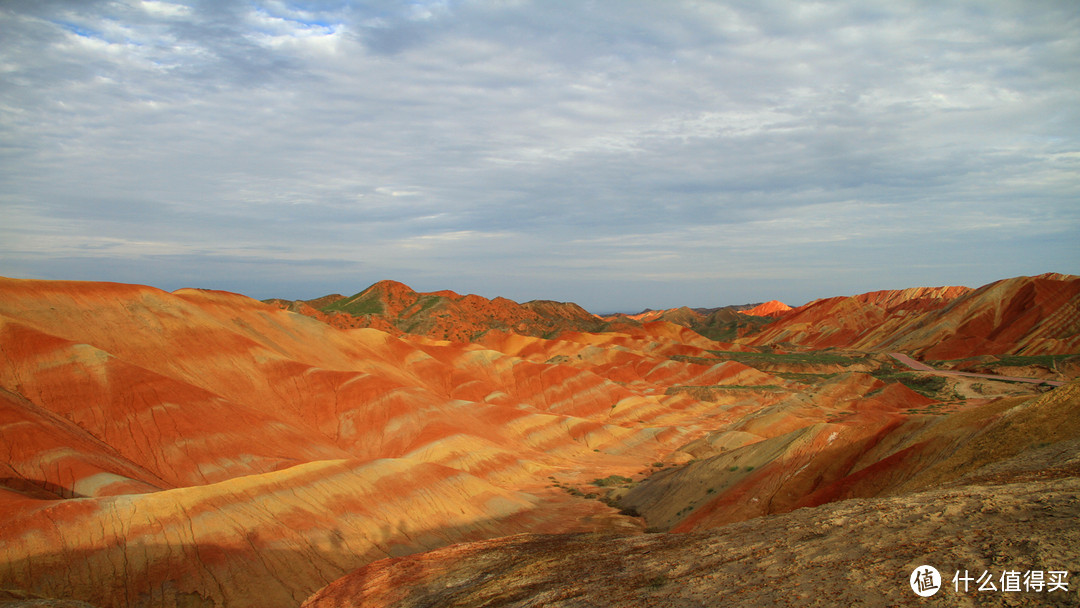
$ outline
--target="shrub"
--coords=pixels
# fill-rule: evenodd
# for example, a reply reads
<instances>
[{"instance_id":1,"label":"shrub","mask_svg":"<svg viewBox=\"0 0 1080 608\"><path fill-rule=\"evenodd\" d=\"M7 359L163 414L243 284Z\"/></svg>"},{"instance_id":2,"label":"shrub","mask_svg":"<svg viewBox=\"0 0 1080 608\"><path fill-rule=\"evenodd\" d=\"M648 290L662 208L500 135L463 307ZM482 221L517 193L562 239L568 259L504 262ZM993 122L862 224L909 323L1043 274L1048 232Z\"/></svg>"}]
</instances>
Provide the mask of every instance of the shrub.
<instances>
[{"instance_id":1,"label":"shrub","mask_svg":"<svg viewBox=\"0 0 1080 608\"><path fill-rule=\"evenodd\" d=\"M667 577L662 574L654 577L647 582L647 586L651 588L659 588L664 586L668 581Z\"/></svg>"},{"instance_id":2,"label":"shrub","mask_svg":"<svg viewBox=\"0 0 1080 608\"><path fill-rule=\"evenodd\" d=\"M633 481L629 478L624 477L617 475L612 475L601 479L595 479L592 484L599 487L606 487L630 483Z\"/></svg>"}]
</instances>

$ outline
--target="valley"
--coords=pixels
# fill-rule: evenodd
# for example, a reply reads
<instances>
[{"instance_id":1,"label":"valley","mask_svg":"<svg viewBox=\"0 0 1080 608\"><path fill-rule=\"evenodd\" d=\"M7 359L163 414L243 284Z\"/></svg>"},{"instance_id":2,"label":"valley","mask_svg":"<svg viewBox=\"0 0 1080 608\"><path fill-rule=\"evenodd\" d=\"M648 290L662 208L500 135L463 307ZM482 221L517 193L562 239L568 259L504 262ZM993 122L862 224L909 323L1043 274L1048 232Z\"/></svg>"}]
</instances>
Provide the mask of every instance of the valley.
<instances>
[{"instance_id":1,"label":"valley","mask_svg":"<svg viewBox=\"0 0 1080 608\"><path fill-rule=\"evenodd\" d=\"M925 560L945 569L1034 568L1079 571L1077 444L1080 427L1080 277L1051 274L1008 279L980 287L916 288L818 300L792 309L776 301L755 307L687 308L598 317L573 304L417 291L387 280L351 296L261 302L229 292L185 289L170 293L139 285L0 279L0 544L0 587L14 602L46 597L104 607L258 606L599 605L829 605L839 597L861 605L916 605L906 575ZM1075 604L1080 582L1074 575L1066 592L956 598L993 604L1009 596L1024 605Z\"/></svg>"}]
</instances>

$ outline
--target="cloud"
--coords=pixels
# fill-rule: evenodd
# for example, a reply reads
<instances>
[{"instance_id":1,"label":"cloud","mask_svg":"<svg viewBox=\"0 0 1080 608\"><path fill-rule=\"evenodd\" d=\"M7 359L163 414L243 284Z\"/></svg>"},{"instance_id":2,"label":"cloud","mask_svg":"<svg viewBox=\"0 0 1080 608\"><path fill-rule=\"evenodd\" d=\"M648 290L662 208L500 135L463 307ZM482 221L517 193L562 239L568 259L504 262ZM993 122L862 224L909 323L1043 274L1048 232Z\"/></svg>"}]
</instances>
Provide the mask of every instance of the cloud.
<instances>
[{"instance_id":1,"label":"cloud","mask_svg":"<svg viewBox=\"0 0 1080 608\"><path fill-rule=\"evenodd\" d=\"M1080 13L1073 3L896 2L875 7L855 2L591 2L572 5L526 1L126 2L6 2L0 16L0 207L9 235L34 235L0 242L0 274L52 275L77 255L132 271L113 279L146 282L140 272L172 285L181 279L175 261L205 259L223 285L237 267L222 260L245 260L234 289L264 297L291 290L292 279L250 269L300 259L325 264L324 278L346 259L356 261L344 281L392 278L513 297L549 286L567 298L605 309L659 306L657 282L667 276L667 304L718 293L716 284L759 275L801 283L792 298L827 296L824 290L988 281L1010 273L1079 272L1080 252L1061 235L1078 232L1080 100ZM933 251L941 262L921 275L908 271L910 251ZM784 294L739 292L728 297L759 301ZM621 281L620 289L591 289L606 274ZM326 292L364 287L326 279ZM974 250L982 265L964 262Z\"/></svg>"}]
</instances>

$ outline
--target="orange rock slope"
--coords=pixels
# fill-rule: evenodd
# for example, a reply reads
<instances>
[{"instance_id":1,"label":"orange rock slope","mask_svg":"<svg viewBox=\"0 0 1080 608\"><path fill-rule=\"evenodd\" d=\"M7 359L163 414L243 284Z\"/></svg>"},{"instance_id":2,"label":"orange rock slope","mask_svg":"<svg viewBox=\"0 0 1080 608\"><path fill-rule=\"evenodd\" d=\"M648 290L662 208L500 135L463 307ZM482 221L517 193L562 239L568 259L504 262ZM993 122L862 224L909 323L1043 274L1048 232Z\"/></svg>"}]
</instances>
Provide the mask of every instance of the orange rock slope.
<instances>
[{"instance_id":1,"label":"orange rock slope","mask_svg":"<svg viewBox=\"0 0 1080 608\"><path fill-rule=\"evenodd\" d=\"M1064 607L1076 605L1075 574L1080 555L1080 528L1074 524L1080 515L1078 461L1072 460L1073 476L1045 481L994 481L881 499L847 501L699 532L637 535L522 535L459 545L412 556L380 560L344 577L306 600L302 608L425 608L439 605L460 608L543 606L588 606L593 608L713 606L756 608L763 606L979 606ZM1037 570L1052 562L1067 579L1051 592L1048 585L1004 592L997 574L1006 571ZM908 573L928 563L942 569L943 584L935 598L920 598L908 588ZM952 575L961 571L993 573L994 592L953 584Z\"/></svg>"},{"instance_id":2,"label":"orange rock slope","mask_svg":"<svg viewBox=\"0 0 1080 608\"><path fill-rule=\"evenodd\" d=\"M1080 438L1080 384L1073 383L1037 398L974 400L961 408L915 393L900 384L884 384L869 375L855 374L834 378L820 387L812 404L789 398L712 433L685 448L694 451L702 458L684 467L653 476L631 490L621 504L639 510L654 527L680 532L713 528L734 522L847 499L895 495L922 489L959 478L985 464L1013 457L1029 448ZM824 407L826 414L814 416L811 410Z\"/></svg>"},{"instance_id":3,"label":"orange rock slope","mask_svg":"<svg viewBox=\"0 0 1080 608\"><path fill-rule=\"evenodd\" d=\"M793 308L784 303L776 300L763 303L742 312L748 315L766 317L781 317L787 314Z\"/></svg>"},{"instance_id":4,"label":"orange rock slope","mask_svg":"<svg viewBox=\"0 0 1080 608\"><path fill-rule=\"evenodd\" d=\"M419 294L394 283L341 302L342 311L380 310L397 323L451 323L456 305L471 311L463 322L476 342L453 341L371 328L344 328L232 293L186 289L171 293L137 285L0 279L0 587L105 606L297 606L314 591L365 563L464 542L522 533L641 532L644 527L697 530L805 506L916 489L966 471L967 464L1012 456L1035 440L1053 442L1080 434L1074 423L1052 424L1053 413L1075 419L1076 386L1066 387L1029 406L1038 389L986 380L921 379L882 355L853 352L814 358L716 341L668 320L612 324L603 333L574 329L575 306L532 302L536 314L570 316L565 328L544 338L491 322L497 302L445 294ZM916 318L927 300L952 299L940 312L961 315L964 337L997 318L1013 319L1011 327L983 337L996 345L1015 339L1012 348L1068 348L1070 278L1043 277L1008 281L964 295L945 290L869 295L837 309L864 310L833 321L855 343L863 338L860 318ZM1044 424L1027 429L1012 412L1023 408ZM811 310L809 306L772 324L780 328Z\"/></svg>"},{"instance_id":5,"label":"orange rock slope","mask_svg":"<svg viewBox=\"0 0 1080 608\"><path fill-rule=\"evenodd\" d=\"M1 588L17 588L48 597L70 597L106 606L250 605L292 606L329 581L368 561L467 540L520 532L636 528L642 524L597 501L581 499L552 486L552 478L569 483L615 473L631 475L704 431L723 406L667 391L673 385L774 384L780 380L734 361L695 363L720 346L680 326L657 322L622 333L565 333L556 340L489 331L484 344L449 343L411 336L407 341L374 329L343 330L236 294L198 290L163 291L134 285L2 279L0 285L0 441L5 453L0 483Z\"/></svg>"},{"instance_id":6,"label":"orange rock slope","mask_svg":"<svg viewBox=\"0 0 1080 608\"><path fill-rule=\"evenodd\" d=\"M785 344L810 349L837 347L879 351L908 351L929 359L952 359L982 355L1018 354L1029 355L1080 353L1080 277L1055 273L998 281L974 290L962 287L916 288L818 300L797 308L740 342L757 346Z\"/></svg>"},{"instance_id":7,"label":"orange rock slope","mask_svg":"<svg viewBox=\"0 0 1080 608\"><path fill-rule=\"evenodd\" d=\"M406 333L453 341L470 341L491 330L512 331L522 334L540 336L555 334L564 329L597 330L605 326L603 321L575 304L542 300L532 301L521 304L505 298L488 299L475 295L461 295L449 290L424 293L415 291L400 282L383 280L350 297L330 296L308 301L267 300L271 304L319 319L340 328L372 327L397 335Z\"/></svg>"}]
</instances>

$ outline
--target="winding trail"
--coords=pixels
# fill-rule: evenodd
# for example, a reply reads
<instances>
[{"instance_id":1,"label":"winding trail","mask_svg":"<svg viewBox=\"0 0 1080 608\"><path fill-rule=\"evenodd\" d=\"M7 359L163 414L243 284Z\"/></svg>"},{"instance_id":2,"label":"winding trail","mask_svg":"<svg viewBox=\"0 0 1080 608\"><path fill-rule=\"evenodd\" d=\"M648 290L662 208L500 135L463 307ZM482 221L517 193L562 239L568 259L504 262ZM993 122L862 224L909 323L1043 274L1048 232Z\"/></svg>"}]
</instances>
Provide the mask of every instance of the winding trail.
<instances>
[{"instance_id":1,"label":"winding trail","mask_svg":"<svg viewBox=\"0 0 1080 608\"><path fill-rule=\"evenodd\" d=\"M903 353L889 353L889 355L901 363L914 370L931 373L936 375L973 377L1004 381L1031 383L1034 384L1044 384L1057 387L1065 385L1065 382L1031 378L964 372L960 372L948 370L939 370L919 361L918 361Z\"/></svg>"}]
</instances>

